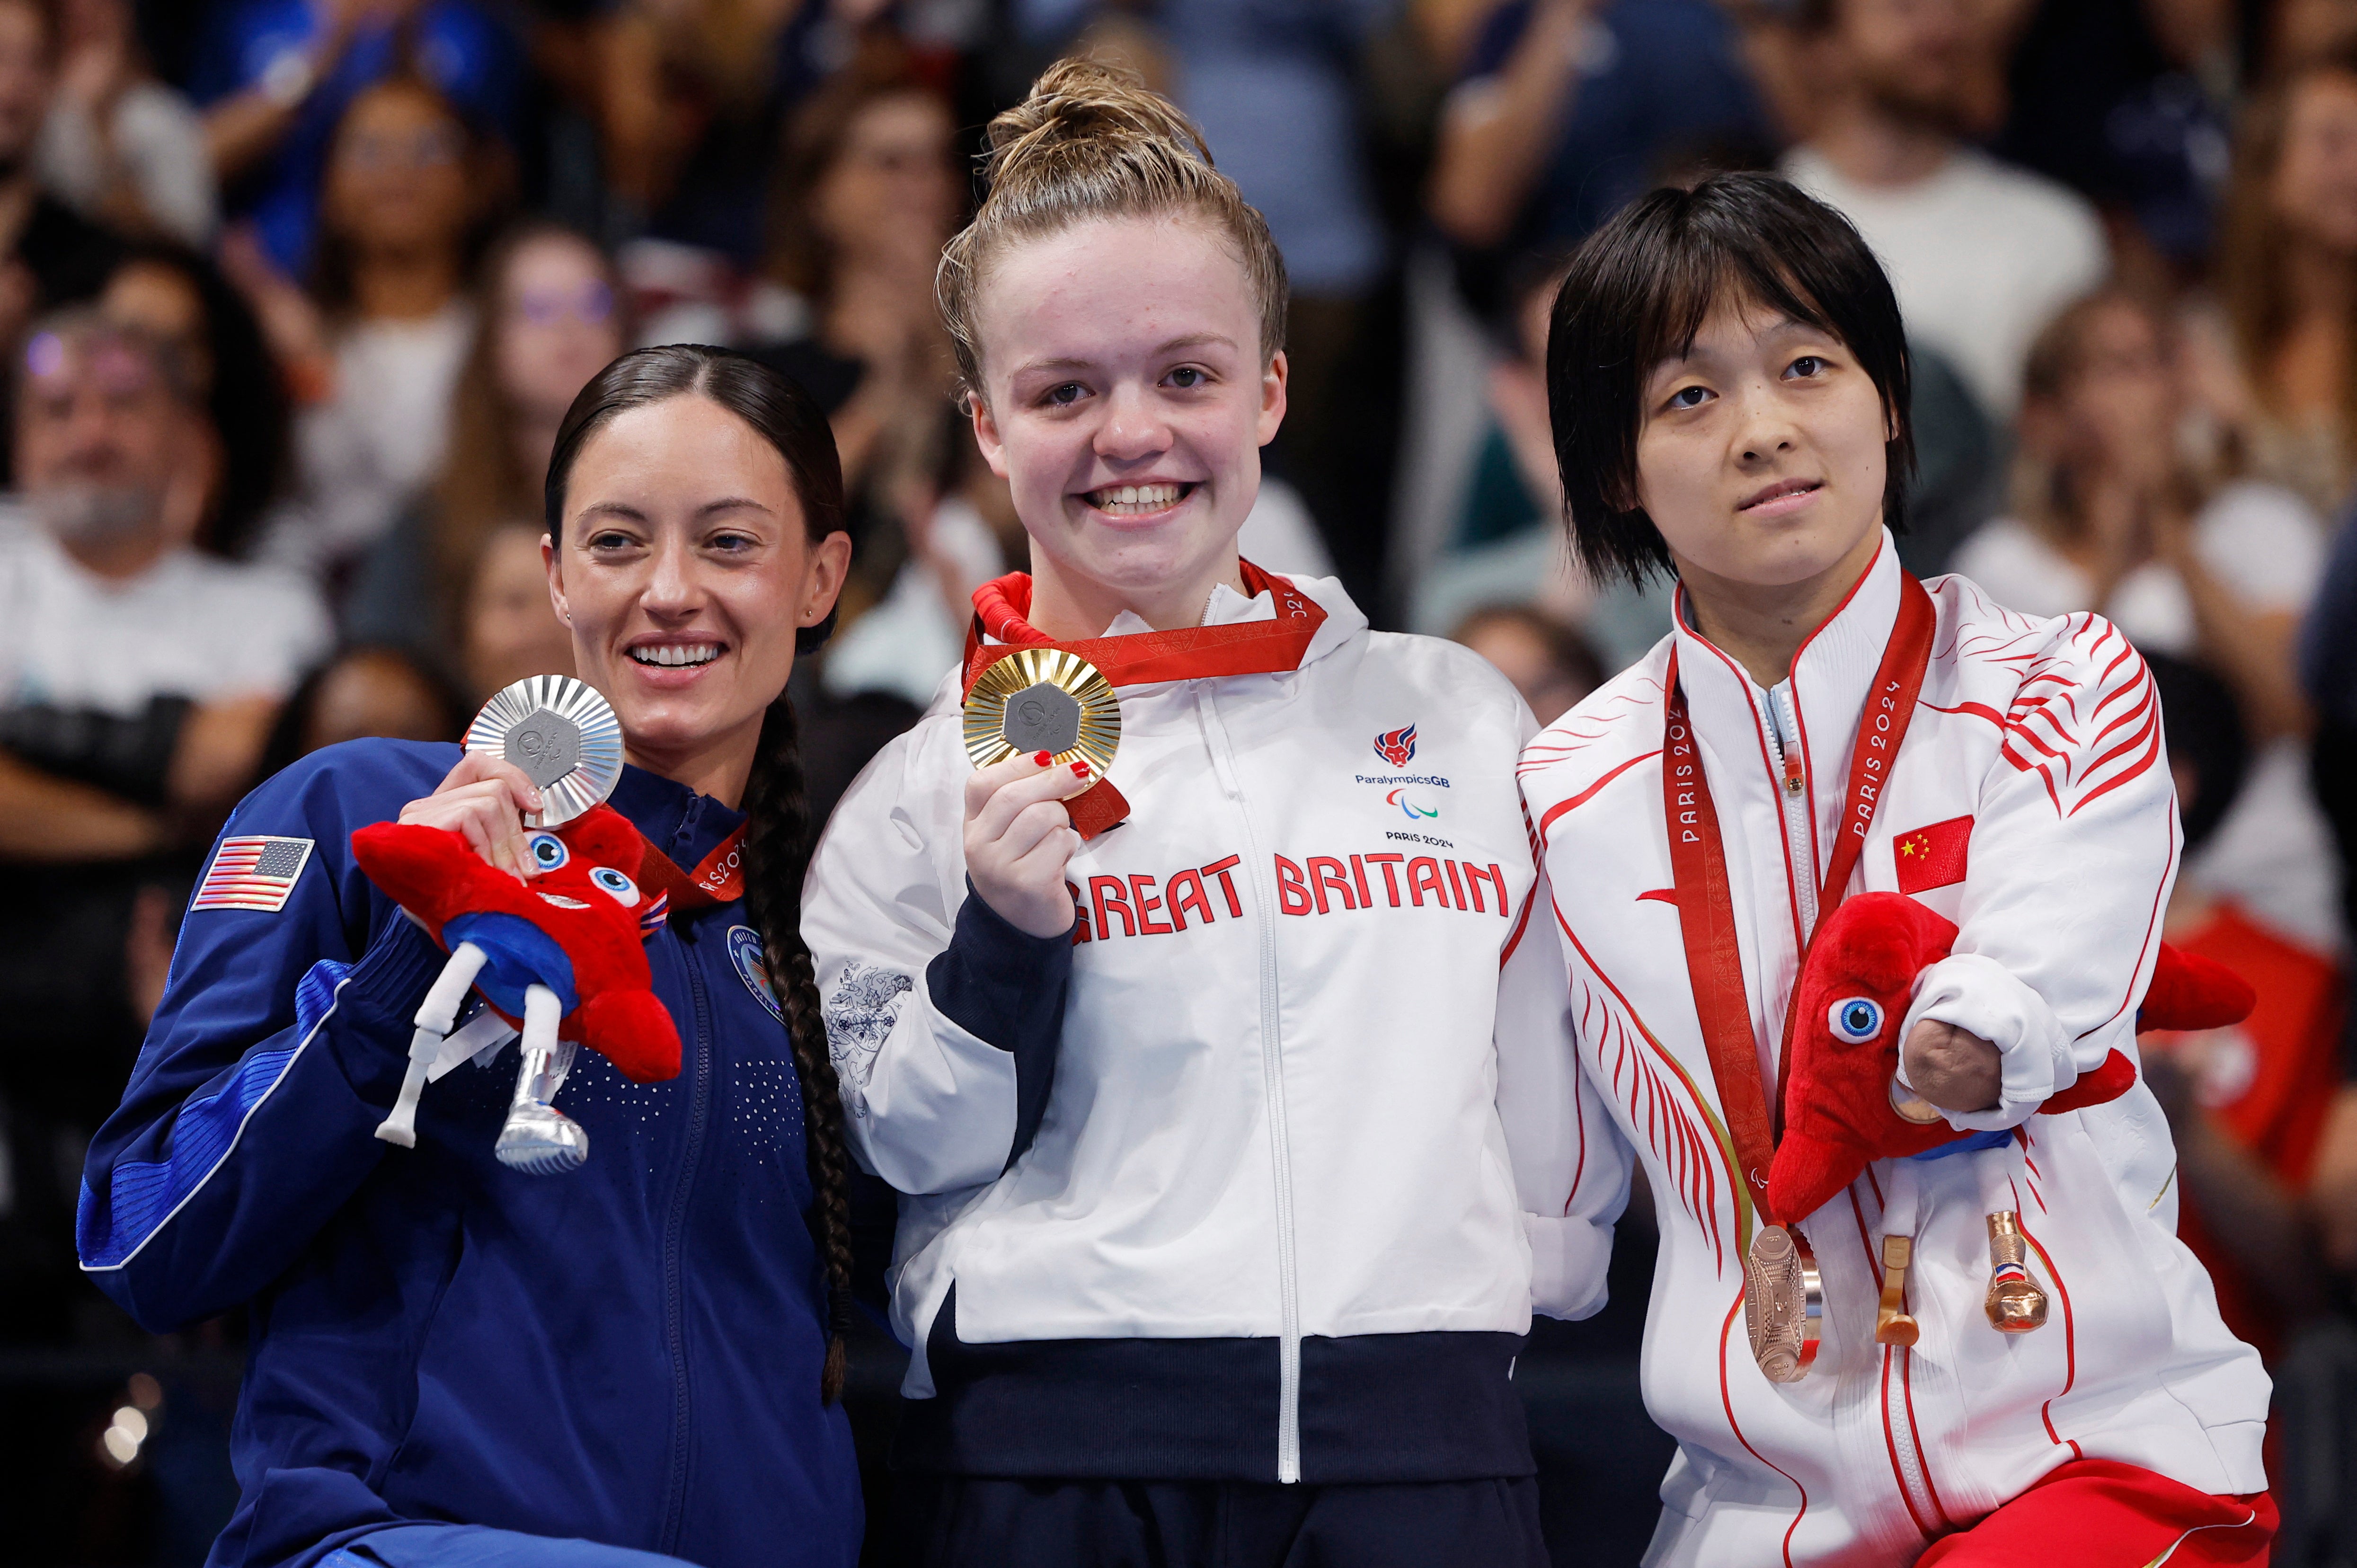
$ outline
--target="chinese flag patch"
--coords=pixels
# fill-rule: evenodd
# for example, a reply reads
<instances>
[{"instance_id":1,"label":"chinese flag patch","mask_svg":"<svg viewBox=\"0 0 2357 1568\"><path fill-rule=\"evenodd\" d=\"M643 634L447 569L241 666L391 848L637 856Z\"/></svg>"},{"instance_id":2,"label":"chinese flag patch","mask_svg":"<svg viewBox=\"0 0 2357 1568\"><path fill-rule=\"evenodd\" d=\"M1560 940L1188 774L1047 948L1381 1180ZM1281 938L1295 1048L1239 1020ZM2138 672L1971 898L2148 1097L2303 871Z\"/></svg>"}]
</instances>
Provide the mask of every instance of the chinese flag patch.
<instances>
[{"instance_id":1,"label":"chinese flag patch","mask_svg":"<svg viewBox=\"0 0 2357 1568\"><path fill-rule=\"evenodd\" d=\"M1966 875L1968 843L1974 819L1964 815L1894 836L1893 853L1900 892L1911 895L1959 883Z\"/></svg>"}]
</instances>

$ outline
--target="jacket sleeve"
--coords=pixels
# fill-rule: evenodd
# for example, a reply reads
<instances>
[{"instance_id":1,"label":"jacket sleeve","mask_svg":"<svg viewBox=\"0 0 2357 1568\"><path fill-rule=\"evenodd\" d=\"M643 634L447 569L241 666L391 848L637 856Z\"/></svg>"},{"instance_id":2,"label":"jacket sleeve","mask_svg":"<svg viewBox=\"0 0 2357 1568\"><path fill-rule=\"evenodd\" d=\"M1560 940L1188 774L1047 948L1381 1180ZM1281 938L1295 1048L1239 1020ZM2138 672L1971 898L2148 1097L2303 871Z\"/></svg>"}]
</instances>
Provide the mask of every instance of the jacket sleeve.
<instances>
[{"instance_id":1,"label":"jacket sleeve","mask_svg":"<svg viewBox=\"0 0 2357 1568\"><path fill-rule=\"evenodd\" d=\"M1533 1311L1573 1321L1592 1316L1605 1305L1614 1225L1630 1198L1632 1154L1578 1063L1565 954L1554 931L1552 891L1542 857L1536 880L1501 962L1496 1039L1500 1111L1533 1257Z\"/></svg>"},{"instance_id":2,"label":"jacket sleeve","mask_svg":"<svg viewBox=\"0 0 2357 1568\"><path fill-rule=\"evenodd\" d=\"M952 1191L994 1181L1027 1147L1044 1112L1071 967L1071 934L1036 939L1005 922L967 887L962 858L963 754L953 752L954 731L934 720L894 742L857 780L836 811L813 861L802 913L852 1144L862 1163L899 1190L918 1195Z\"/></svg>"},{"instance_id":3,"label":"jacket sleeve","mask_svg":"<svg viewBox=\"0 0 2357 1568\"><path fill-rule=\"evenodd\" d=\"M91 1143L80 1198L76 1237L81 1265L106 1294L150 1330L166 1331L249 1300L285 1269L386 1154L372 1129L391 1107L404 1069L413 1014L445 960L433 942L370 886L349 855L350 830L372 817L360 774L379 752L354 746L316 755L264 784L237 808L222 837L265 835L303 861L280 909L207 908L202 888L182 924L167 989L121 1104ZM432 786L376 768L383 816Z\"/></svg>"},{"instance_id":4,"label":"jacket sleeve","mask_svg":"<svg viewBox=\"0 0 2357 1568\"><path fill-rule=\"evenodd\" d=\"M1904 1030L1927 1018L1953 1025L1995 1043L2001 1054L2001 1101L1993 1111L1948 1116L1956 1128L1999 1131L2018 1124L2119 1046L2133 1055L2134 1018L2157 955L2161 918L2176 867L2179 834L2157 691L2147 665L2115 626L2091 614L2058 620L2051 640L2026 667L1969 834L1964 886L1953 952L1919 975Z\"/></svg>"}]
</instances>

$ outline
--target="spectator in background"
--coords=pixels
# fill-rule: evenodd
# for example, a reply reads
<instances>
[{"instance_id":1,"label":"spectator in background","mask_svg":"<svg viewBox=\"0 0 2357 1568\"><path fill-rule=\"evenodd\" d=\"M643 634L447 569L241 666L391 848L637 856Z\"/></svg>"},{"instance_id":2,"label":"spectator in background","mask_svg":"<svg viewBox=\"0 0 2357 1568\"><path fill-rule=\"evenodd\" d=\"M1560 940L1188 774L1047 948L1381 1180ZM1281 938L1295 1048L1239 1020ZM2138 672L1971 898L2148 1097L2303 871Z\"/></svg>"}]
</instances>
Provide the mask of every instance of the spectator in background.
<instances>
[{"instance_id":1,"label":"spectator in background","mask_svg":"<svg viewBox=\"0 0 2357 1568\"><path fill-rule=\"evenodd\" d=\"M0 0L0 343L15 344L26 322L43 310L88 300L102 288L121 255L121 242L40 188L36 165L36 148L56 85L56 43L48 8L34 0Z\"/></svg>"},{"instance_id":2,"label":"spectator in background","mask_svg":"<svg viewBox=\"0 0 2357 1568\"><path fill-rule=\"evenodd\" d=\"M1543 726L1554 723L1607 679L1597 656L1574 627L1527 605L1498 605L1479 609L1460 622L1450 634L1450 639L1477 651L1507 676Z\"/></svg>"},{"instance_id":3,"label":"spectator in background","mask_svg":"<svg viewBox=\"0 0 2357 1568\"><path fill-rule=\"evenodd\" d=\"M853 509L890 513L922 504L906 492L939 466L953 365L934 295L935 271L942 247L963 215L951 104L910 71L896 50L871 48L803 105L791 123L781 151L772 199L769 273L808 302L808 335L765 347L759 356L808 389L830 413ZM862 567L896 567L901 552L894 548ZM865 549L870 541L855 514L853 536Z\"/></svg>"},{"instance_id":4,"label":"spectator in background","mask_svg":"<svg viewBox=\"0 0 2357 1568\"><path fill-rule=\"evenodd\" d=\"M218 195L199 119L185 96L150 75L140 51L131 0L60 0L58 86L41 133L36 159L45 185L85 217L128 235L166 238L197 249L210 245L218 223Z\"/></svg>"},{"instance_id":5,"label":"spectator in background","mask_svg":"<svg viewBox=\"0 0 2357 1568\"><path fill-rule=\"evenodd\" d=\"M481 124L515 131L523 62L514 42L485 8L468 0L229 0L210 6L189 81L190 94L203 107L205 140L211 165L231 190L232 215L253 221L266 259L283 274L304 277L311 265L315 227L339 129L354 102L371 85L398 75L421 75L453 104Z\"/></svg>"},{"instance_id":6,"label":"spectator in background","mask_svg":"<svg viewBox=\"0 0 2357 1568\"><path fill-rule=\"evenodd\" d=\"M2303 501L2283 488L2246 479L2209 487L2190 468L2176 443L2185 400L2167 323L2136 296L2112 290L2072 305L2039 335L2030 351L2020 421L2014 515L1992 521L1960 550L1954 567L2005 607L2038 618L2091 609L2107 616L2139 649L2201 661L2233 688L2255 742L2250 778L2205 853L2187 860L2185 876L2216 895L2233 897L2279 933L2326 957L2341 950L2326 827L2307 788L2306 736L2312 719L2296 680L2293 639L2323 571L2322 530Z\"/></svg>"},{"instance_id":7,"label":"spectator in background","mask_svg":"<svg viewBox=\"0 0 2357 1568\"><path fill-rule=\"evenodd\" d=\"M435 667L406 649L359 643L346 648L307 672L283 704L264 748L256 777L267 778L309 753L349 740L375 737L452 744L461 739L473 712L461 695Z\"/></svg>"},{"instance_id":8,"label":"spectator in background","mask_svg":"<svg viewBox=\"0 0 2357 1568\"><path fill-rule=\"evenodd\" d=\"M447 660L463 621L463 602L489 537L499 529L522 522L538 537L546 471L557 428L579 390L628 346L617 274L603 252L575 231L549 221L529 220L505 233L485 255L476 293L485 315L457 384L449 413L450 446L438 483L406 511L371 551L345 605L345 628L354 639L400 644Z\"/></svg>"},{"instance_id":9,"label":"spectator in background","mask_svg":"<svg viewBox=\"0 0 2357 1568\"><path fill-rule=\"evenodd\" d=\"M2084 199L2040 177L2005 165L1964 143L1959 133L1975 113L1975 88L1991 73L1991 38L1968 0L1805 0L1799 12L1803 56L1819 83L1816 124L1782 162L1790 178L1852 220L1889 274L1911 340L1931 347L1955 367L1990 417L2009 420L2019 399L2022 363L2031 338L2058 308L2098 285L2108 271L2108 246L2094 210Z\"/></svg>"},{"instance_id":10,"label":"spectator in background","mask_svg":"<svg viewBox=\"0 0 2357 1568\"><path fill-rule=\"evenodd\" d=\"M541 546L544 532L540 524L511 523L493 530L482 542L465 597L460 654L465 679L472 701L479 703L514 682L535 674L574 674L571 633L557 618L550 596Z\"/></svg>"},{"instance_id":11,"label":"spectator in background","mask_svg":"<svg viewBox=\"0 0 2357 1568\"><path fill-rule=\"evenodd\" d=\"M2299 66L2255 97L2244 111L2222 230L2218 278L2242 376L2219 400L2243 467L2297 489L2326 515L2337 513L2352 485L2352 428L2357 428L2357 44L2346 46Z\"/></svg>"},{"instance_id":12,"label":"spectator in background","mask_svg":"<svg viewBox=\"0 0 2357 1568\"><path fill-rule=\"evenodd\" d=\"M284 381L250 306L210 261L169 242L155 242L134 247L105 285L97 306L109 319L135 328L173 349L204 402L208 417L203 433L213 451L215 484L199 535L199 544L227 557L244 554L285 482L292 416Z\"/></svg>"},{"instance_id":13,"label":"spectator in background","mask_svg":"<svg viewBox=\"0 0 2357 1568\"><path fill-rule=\"evenodd\" d=\"M2224 964L2253 986L2258 1000L2249 1018L2227 1029L2139 1036L2142 1072L2168 1114L2178 1154L2179 1235L2208 1268L2226 1326L2273 1361L2291 1331L2324 1305L2314 1240L2301 1211L2340 1079L2339 1039L2344 995L2333 962L2250 918L2234 900L2213 897L2193 877L2177 882L2165 916L2164 935L2179 948ZM2197 854L2231 811L2247 764L2244 736L2233 691L2210 671L2165 654L2149 653L2189 857Z\"/></svg>"},{"instance_id":14,"label":"spectator in background","mask_svg":"<svg viewBox=\"0 0 2357 1568\"><path fill-rule=\"evenodd\" d=\"M474 237L494 196L494 152L447 99L420 77L379 81L355 97L335 136L322 205L313 310L250 251L232 251L239 282L258 296L256 307L307 403L296 423L296 503L275 523L266 545L274 558L335 582L440 475L447 444L451 396L474 331L475 311L467 291Z\"/></svg>"},{"instance_id":15,"label":"spectator in background","mask_svg":"<svg viewBox=\"0 0 2357 1568\"><path fill-rule=\"evenodd\" d=\"M1451 629L1479 610L1515 605L1577 628L1612 673L1649 650L1669 627L1670 588L1658 581L1639 589L1619 581L1599 585L1570 556L1560 528L1562 489L1548 418L1544 362L1550 312L1565 269L1564 258L1533 256L1512 274L1500 354L1491 367L1486 387L1490 421L1468 481L1455 536L1416 585L1410 629L1430 635L1456 635Z\"/></svg>"},{"instance_id":16,"label":"spectator in background","mask_svg":"<svg viewBox=\"0 0 2357 1568\"><path fill-rule=\"evenodd\" d=\"M118 1094L140 1035L124 967L134 908L142 884L178 874L173 856L200 850L222 814L249 783L279 701L329 639L326 615L308 585L266 568L232 564L192 549L210 478L198 392L170 348L86 309L41 320L16 357L15 460L22 503L0 520L0 855L12 894L0 914L0 1097L44 1129L38 1144L15 1143L16 1178L90 1133ZM62 1248L70 1233L71 1192L43 1219Z\"/></svg>"},{"instance_id":17,"label":"spectator in background","mask_svg":"<svg viewBox=\"0 0 2357 1568\"><path fill-rule=\"evenodd\" d=\"M1476 250L1541 243L1566 250L1608 215L1651 187L1664 161L1683 160L1713 145L1763 145L1769 128L1740 58L1738 36L1725 12L1710 0L1509 0L1492 10L1442 112L1428 196L1431 216L1451 240Z\"/></svg>"}]
</instances>

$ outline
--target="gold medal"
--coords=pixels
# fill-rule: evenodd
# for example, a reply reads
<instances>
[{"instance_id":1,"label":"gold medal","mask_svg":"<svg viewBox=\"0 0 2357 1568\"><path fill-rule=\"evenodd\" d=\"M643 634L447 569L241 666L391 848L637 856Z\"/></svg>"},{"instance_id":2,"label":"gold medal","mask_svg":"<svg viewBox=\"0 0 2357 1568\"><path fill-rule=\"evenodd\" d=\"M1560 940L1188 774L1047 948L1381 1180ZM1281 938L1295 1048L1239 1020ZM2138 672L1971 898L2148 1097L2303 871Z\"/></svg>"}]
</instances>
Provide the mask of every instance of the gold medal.
<instances>
[{"instance_id":1,"label":"gold medal","mask_svg":"<svg viewBox=\"0 0 2357 1568\"><path fill-rule=\"evenodd\" d=\"M1763 1375L1771 1382L1792 1383L1805 1376L1818 1353L1824 1308L1824 1292L1818 1265L1804 1239L1781 1225L1762 1227L1753 1238L1746 1255L1744 1303L1748 1333L1753 1355Z\"/></svg>"},{"instance_id":2,"label":"gold medal","mask_svg":"<svg viewBox=\"0 0 2357 1568\"><path fill-rule=\"evenodd\" d=\"M1120 739L1120 714L1115 691L1094 666L1066 650L1030 647L995 661L974 681L963 703L963 743L974 768L985 768L1015 756L1049 752L1055 764L1085 758L1098 779L1103 779L1114 760Z\"/></svg>"}]
</instances>

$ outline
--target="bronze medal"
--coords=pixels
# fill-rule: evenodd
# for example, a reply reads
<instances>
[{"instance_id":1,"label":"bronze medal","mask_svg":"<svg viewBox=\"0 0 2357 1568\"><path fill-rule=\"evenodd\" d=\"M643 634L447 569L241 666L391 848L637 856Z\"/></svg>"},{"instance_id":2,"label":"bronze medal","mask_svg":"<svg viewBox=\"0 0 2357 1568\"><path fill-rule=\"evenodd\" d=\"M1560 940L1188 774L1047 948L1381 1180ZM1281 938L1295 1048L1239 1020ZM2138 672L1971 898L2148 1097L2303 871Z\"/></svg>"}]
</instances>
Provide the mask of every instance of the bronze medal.
<instances>
[{"instance_id":1,"label":"bronze medal","mask_svg":"<svg viewBox=\"0 0 2357 1568\"><path fill-rule=\"evenodd\" d=\"M1763 1375L1773 1383L1800 1381L1813 1364L1819 1349L1824 1294L1819 1267L1804 1239L1781 1225L1765 1225L1756 1233L1746 1254L1744 1302L1747 1329L1752 1353Z\"/></svg>"}]
</instances>

